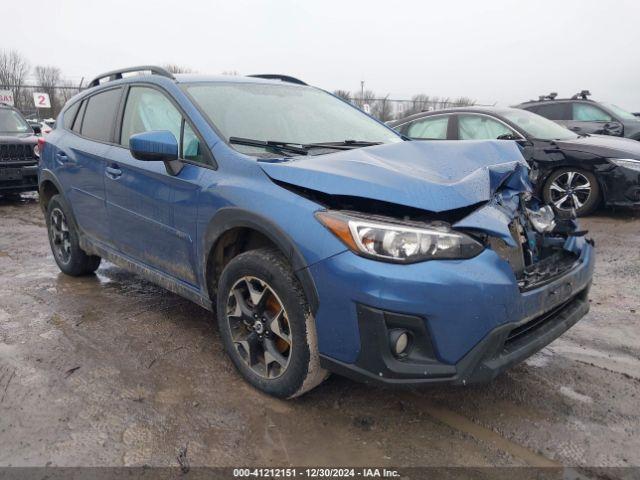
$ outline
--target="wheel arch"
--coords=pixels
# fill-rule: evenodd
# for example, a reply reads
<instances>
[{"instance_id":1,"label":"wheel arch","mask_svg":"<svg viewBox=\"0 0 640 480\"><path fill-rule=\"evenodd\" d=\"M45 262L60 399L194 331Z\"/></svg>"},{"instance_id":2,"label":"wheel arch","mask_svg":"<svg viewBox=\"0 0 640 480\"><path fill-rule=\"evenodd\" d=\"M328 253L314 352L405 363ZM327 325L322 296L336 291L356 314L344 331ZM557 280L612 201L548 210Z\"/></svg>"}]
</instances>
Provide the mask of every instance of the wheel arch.
<instances>
[{"instance_id":1,"label":"wheel arch","mask_svg":"<svg viewBox=\"0 0 640 480\"><path fill-rule=\"evenodd\" d=\"M215 302L218 282L221 272L229 261L240 253L253 249L269 245L279 250L289 263L295 275L300 282L310 307L312 314L316 313L318 306L318 296L313 279L306 267L306 261L288 234L270 220L258 214L236 207L223 207L213 218L209 223L204 236L201 263L203 265L202 280L205 290L212 302Z\"/></svg>"}]
</instances>

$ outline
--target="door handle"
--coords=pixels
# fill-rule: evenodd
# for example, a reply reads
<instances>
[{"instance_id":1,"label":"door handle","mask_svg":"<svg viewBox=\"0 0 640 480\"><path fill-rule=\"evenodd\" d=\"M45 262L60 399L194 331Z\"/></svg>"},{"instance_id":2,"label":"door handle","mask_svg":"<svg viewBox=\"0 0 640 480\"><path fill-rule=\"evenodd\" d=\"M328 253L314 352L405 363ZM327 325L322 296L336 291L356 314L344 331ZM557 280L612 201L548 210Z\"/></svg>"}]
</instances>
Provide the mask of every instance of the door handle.
<instances>
[{"instance_id":1,"label":"door handle","mask_svg":"<svg viewBox=\"0 0 640 480\"><path fill-rule=\"evenodd\" d=\"M71 163L75 163L75 161L71 160L64 152L60 151L58 152L57 152L55 156L56 162L60 165L68 164Z\"/></svg>"},{"instance_id":2,"label":"door handle","mask_svg":"<svg viewBox=\"0 0 640 480\"><path fill-rule=\"evenodd\" d=\"M106 167L105 172L106 176L114 180L118 178L122 175L122 170L116 167Z\"/></svg>"}]
</instances>

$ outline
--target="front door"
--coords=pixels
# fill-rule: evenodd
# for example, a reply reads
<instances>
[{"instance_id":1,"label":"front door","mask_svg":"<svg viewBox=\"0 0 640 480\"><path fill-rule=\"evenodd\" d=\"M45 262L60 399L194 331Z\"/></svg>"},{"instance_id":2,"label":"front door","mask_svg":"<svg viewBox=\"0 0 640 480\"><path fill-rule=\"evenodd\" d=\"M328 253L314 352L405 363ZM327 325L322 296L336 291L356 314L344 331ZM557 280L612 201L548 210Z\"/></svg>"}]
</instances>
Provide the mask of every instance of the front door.
<instances>
[{"instance_id":1,"label":"front door","mask_svg":"<svg viewBox=\"0 0 640 480\"><path fill-rule=\"evenodd\" d=\"M185 163L181 171L176 175L169 173L164 163L156 161L141 161L133 158L128 148L128 142L131 135L146 131L167 130L173 133L178 141L190 139L191 150L195 138L179 111L163 92L150 87L134 86L129 89L123 117L120 138L121 146L112 146L105 172L105 184L111 235L119 251L130 258L192 285L197 285L197 248L196 244L197 222L197 209L201 177L209 170L194 163ZM187 154L181 144L180 152L183 159ZM198 144L194 151L200 151Z\"/></svg>"}]
</instances>

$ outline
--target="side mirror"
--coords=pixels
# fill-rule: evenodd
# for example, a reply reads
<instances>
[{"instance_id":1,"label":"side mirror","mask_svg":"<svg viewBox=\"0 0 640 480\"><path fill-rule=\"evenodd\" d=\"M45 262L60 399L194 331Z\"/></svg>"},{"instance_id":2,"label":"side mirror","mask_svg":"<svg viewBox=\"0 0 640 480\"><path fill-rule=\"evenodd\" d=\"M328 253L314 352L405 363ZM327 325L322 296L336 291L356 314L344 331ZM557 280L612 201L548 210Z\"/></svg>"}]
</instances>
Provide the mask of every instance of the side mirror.
<instances>
[{"instance_id":1,"label":"side mirror","mask_svg":"<svg viewBox=\"0 0 640 480\"><path fill-rule=\"evenodd\" d=\"M624 129L623 125L619 122L615 121L611 121L604 124L603 129L603 133L607 135L618 136L623 136Z\"/></svg>"},{"instance_id":2,"label":"side mirror","mask_svg":"<svg viewBox=\"0 0 640 480\"><path fill-rule=\"evenodd\" d=\"M147 161L156 161L171 162L177 160L179 148L178 143L174 135L170 131L162 130L139 133L131 136L129 140L129 145L132 156L138 160Z\"/></svg>"},{"instance_id":3,"label":"side mirror","mask_svg":"<svg viewBox=\"0 0 640 480\"><path fill-rule=\"evenodd\" d=\"M42 132L41 127L38 125L31 125L32 130L33 130L35 135L40 135Z\"/></svg>"}]
</instances>

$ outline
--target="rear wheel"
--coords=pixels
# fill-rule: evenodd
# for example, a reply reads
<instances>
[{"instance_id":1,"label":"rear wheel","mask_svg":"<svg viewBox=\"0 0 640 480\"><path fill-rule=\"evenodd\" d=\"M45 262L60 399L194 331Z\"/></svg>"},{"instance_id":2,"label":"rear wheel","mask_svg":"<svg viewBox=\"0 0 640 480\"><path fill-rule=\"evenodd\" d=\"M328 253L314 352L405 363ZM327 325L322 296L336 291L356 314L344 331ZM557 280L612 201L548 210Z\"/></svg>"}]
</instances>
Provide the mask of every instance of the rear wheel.
<instances>
[{"instance_id":1,"label":"rear wheel","mask_svg":"<svg viewBox=\"0 0 640 480\"><path fill-rule=\"evenodd\" d=\"M62 272L72 276L78 276L93 273L99 267L101 260L99 256L88 255L80 248L79 243L78 234L74 225L70 220L70 216L66 206L59 195L56 195L51 198L47 207L46 220L50 246L56 262Z\"/></svg>"},{"instance_id":2,"label":"rear wheel","mask_svg":"<svg viewBox=\"0 0 640 480\"><path fill-rule=\"evenodd\" d=\"M563 211L570 211L574 208L577 216L584 216L590 214L596 209L600 202L600 187L594 174L587 171L571 168L565 168L554 171L546 181L543 193L545 202L553 206L556 210Z\"/></svg>"},{"instance_id":3,"label":"rear wheel","mask_svg":"<svg viewBox=\"0 0 640 480\"><path fill-rule=\"evenodd\" d=\"M283 398L291 398L302 394L318 385L328 374L320 368L316 337L315 324L302 289L286 261L277 250L263 248L242 253L230 261L223 271L219 282L217 296L217 314L219 327L227 353L242 376L255 387L271 395Z\"/></svg>"}]
</instances>

